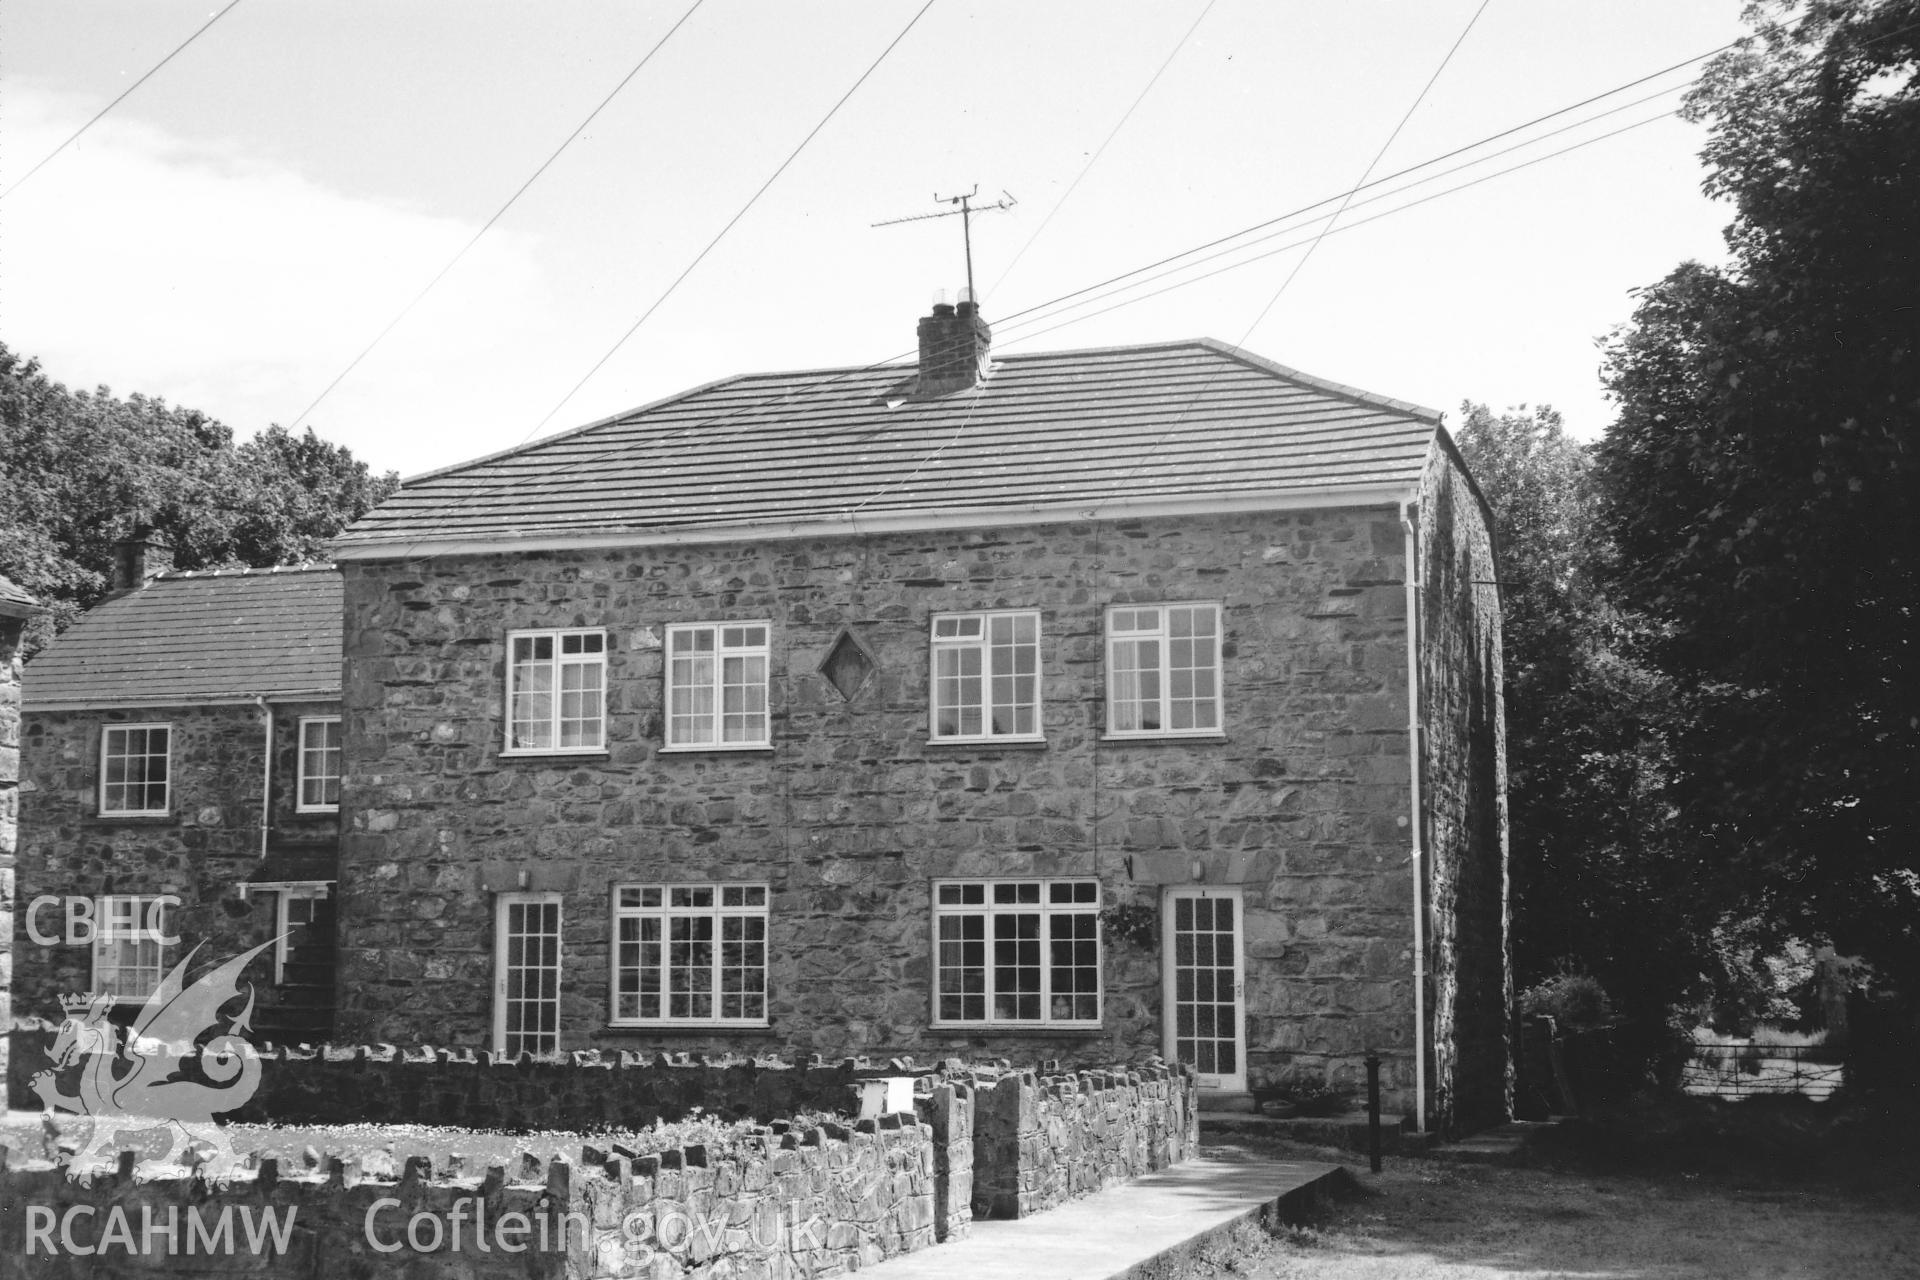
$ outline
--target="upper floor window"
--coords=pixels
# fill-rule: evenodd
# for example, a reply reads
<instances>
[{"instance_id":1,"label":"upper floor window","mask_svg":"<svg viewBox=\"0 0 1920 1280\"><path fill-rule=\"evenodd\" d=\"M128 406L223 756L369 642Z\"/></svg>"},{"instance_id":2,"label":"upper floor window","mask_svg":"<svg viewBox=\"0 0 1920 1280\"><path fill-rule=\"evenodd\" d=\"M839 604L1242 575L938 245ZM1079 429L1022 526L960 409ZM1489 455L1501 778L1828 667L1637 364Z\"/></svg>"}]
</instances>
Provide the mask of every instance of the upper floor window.
<instances>
[{"instance_id":1,"label":"upper floor window","mask_svg":"<svg viewBox=\"0 0 1920 1280\"><path fill-rule=\"evenodd\" d=\"M297 776L297 811L302 812L333 812L338 810L342 767L341 722L338 717L306 717L299 720L299 744Z\"/></svg>"},{"instance_id":2,"label":"upper floor window","mask_svg":"<svg viewBox=\"0 0 1920 1280\"><path fill-rule=\"evenodd\" d=\"M606 638L603 630L547 630L510 633L506 699L507 713L506 751L523 753L600 751L605 748L605 695Z\"/></svg>"},{"instance_id":3,"label":"upper floor window","mask_svg":"<svg viewBox=\"0 0 1920 1280\"><path fill-rule=\"evenodd\" d=\"M169 907L177 898L110 894L98 899L92 953L92 991L109 995L117 1001L144 1001L158 988L179 939L171 934Z\"/></svg>"},{"instance_id":4,"label":"upper floor window","mask_svg":"<svg viewBox=\"0 0 1920 1280\"><path fill-rule=\"evenodd\" d=\"M983 1023L1097 1024L1100 1020L1099 882L1091 880L948 881L935 883L935 1024Z\"/></svg>"},{"instance_id":5,"label":"upper floor window","mask_svg":"<svg viewBox=\"0 0 1920 1280\"><path fill-rule=\"evenodd\" d=\"M691 1023L765 1025L767 1021L767 961L768 887L763 884L688 884L680 885L619 885L614 888L613 1024Z\"/></svg>"},{"instance_id":6,"label":"upper floor window","mask_svg":"<svg viewBox=\"0 0 1920 1280\"><path fill-rule=\"evenodd\" d=\"M683 624L668 627L666 672L667 694L666 748L726 749L770 746L768 683L770 623Z\"/></svg>"},{"instance_id":7,"label":"upper floor window","mask_svg":"<svg viewBox=\"0 0 1920 1280\"><path fill-rule=\"evenodd\" d=\"M1037 610L937 615L932 620L931 732L936 740L1040 738L1039 647L1040 618Z\"/></svg>"},{"instance_id":8,"label":"upper floor window","mask_svg":"<svg viewBox=\"0 0 1920 1280\"><path fill-rule=\"evenodd\" d=\"M1187 734L1218 734L1221 730L1221 629L1218 603L1113 606L1107 613L1107 733L1113 736L1165 736Z\"/></svg>"},{"instance_id":9,"label":"upper floor window","mask_svg":"<svg viewBox=\"0 0 1920 1280\"><path fill-rule=\"evenodd\" d=\"M170 726L164 723L105 727L102 737L100 812L104 815L137 815L166 814L169 810L169 768Z\"/></svg>"}]
</instances>

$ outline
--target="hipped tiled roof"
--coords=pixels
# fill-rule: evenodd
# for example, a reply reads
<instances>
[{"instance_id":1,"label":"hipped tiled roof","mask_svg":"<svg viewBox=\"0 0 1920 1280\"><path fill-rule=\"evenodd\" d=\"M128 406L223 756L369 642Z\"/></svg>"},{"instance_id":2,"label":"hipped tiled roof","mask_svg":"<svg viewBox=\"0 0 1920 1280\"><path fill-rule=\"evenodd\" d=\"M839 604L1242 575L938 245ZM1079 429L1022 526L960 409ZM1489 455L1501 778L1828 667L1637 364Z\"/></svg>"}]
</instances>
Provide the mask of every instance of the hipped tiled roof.
<instances>
[{"instance_id":1,"label":"hipped tiled roof","mask_svg":"<svg viewBox=\"0 0 1920 1280\"><path fill-rule=\"evenodd\" d=\"M1436 438L1438 413L1309 377L1222 343L1205 339L1147 346L997 357L983 384L935 398L914 396L914 368L902 365L734 377L508 452L414 478L337 540L341 555L402 554L416 541L563 540L597 534L826 523L855 518L1206 498L1216 495L1413 486Z\"/></svg>"},{"instance_id":2,"label":"hipped tiled roof","mask_svg":"<svg viewBox=\"0 0 1920 1280\"><path fill-rule=\"evenodd\" d=\"M62 706L178 705L256 697L285 700L338 698L341 684L343 599L340 574L330 565L275 569L166 574L137 589L97 604L26 665L24 676L25 709Z\"/></svg>"}]
</instances>

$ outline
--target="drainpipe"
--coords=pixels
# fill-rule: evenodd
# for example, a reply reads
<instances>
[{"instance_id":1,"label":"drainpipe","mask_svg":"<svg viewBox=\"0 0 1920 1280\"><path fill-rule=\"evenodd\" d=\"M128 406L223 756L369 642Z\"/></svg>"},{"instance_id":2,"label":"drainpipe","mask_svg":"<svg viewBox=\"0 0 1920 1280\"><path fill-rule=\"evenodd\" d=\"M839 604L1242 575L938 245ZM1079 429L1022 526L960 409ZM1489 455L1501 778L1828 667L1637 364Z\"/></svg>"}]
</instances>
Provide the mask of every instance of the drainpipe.
<instances>
[{"instance_id":1,"label":"drainpipe","mask_svg":"<svg viewBox=\"0 0 1920 1280\"><path fill-rule=\"evenodd\" d=\"M272 755L274 741L274 714L271 707L263 696L256 696L255 701L264 716L264 739L261 798L262 806L261 814L259 856L263 860L267 857L270 825L271 801Z\"/></svg>"},{"instance_id":2,"label":"drainpipe","mask_svg":"<svg viewBox=\"0 0 1920 1280\"><path fill-rule=\"evenodd\" d=\"M1416 1132L1425 1132L1426 1081L1425 1058L1425 977L1424 863L1422 847L1422 806L1418 637L1417 537L1411 500L1399 503L1405 546L1406 632L1411 841L1410 866L1412 872L1414 1039Z\"/></svg>"}]
</instances>

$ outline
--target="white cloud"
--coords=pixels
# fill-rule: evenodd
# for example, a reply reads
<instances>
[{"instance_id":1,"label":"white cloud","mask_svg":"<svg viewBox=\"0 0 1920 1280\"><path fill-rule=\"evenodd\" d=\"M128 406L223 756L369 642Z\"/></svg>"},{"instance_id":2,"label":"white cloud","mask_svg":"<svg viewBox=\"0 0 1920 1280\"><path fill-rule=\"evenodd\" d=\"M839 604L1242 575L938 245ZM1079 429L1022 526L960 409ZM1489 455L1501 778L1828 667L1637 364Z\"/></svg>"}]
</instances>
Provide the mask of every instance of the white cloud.
<instances>
[{"instance_id":1,"label":"white cloud","mask_svg":"<svg viewBox=\"0 0 1920 1280\"><path fill-rule=\"evenodd\" d=\"M79 387L107 381L120 393L142 392L208 411L244 435L272 421L291 422L472 235L478 225L329 189L290 168L109 116L0 204L0 282L5 340L19 352L40 356L50 375ZM484 404L489 388L473 385L472 369L506 367L551 310L535 237L496 227L312 416L313 426L378 465L410 470L446 461L446 447L395 439L404 426L457 419L463 404ZM71 133L81 119L67 102L23 87L7 94L7 182Z\"/></svg>"}]
</instances>

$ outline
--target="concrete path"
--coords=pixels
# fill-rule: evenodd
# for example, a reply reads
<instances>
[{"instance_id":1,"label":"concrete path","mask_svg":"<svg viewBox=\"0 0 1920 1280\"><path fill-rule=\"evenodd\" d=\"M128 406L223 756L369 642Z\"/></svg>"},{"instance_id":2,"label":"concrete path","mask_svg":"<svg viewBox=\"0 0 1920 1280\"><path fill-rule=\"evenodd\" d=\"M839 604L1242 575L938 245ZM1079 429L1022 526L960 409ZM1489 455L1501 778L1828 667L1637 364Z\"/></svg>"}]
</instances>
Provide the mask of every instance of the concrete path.
<instances>
[{"instance_id":1,"label":"concrete path","mask_svg":"<svg viewBox=\"0 0 1920 1280\"><path fill-rule=\"evenodd\" d=\"M1184 1256L1241 1221L1262 1216L1285 1221L1303 1215L1316 1197L1330 1192L1345 1175L1339 1166L1306 1162L1258 1161L1235 1162L1200 1158L1021 1220L974 1222L968 1239L944 1243L863 1269L859 1274L879 1280L1108 1280L1169 1276Z\"/></svg>"}]
</instances>

